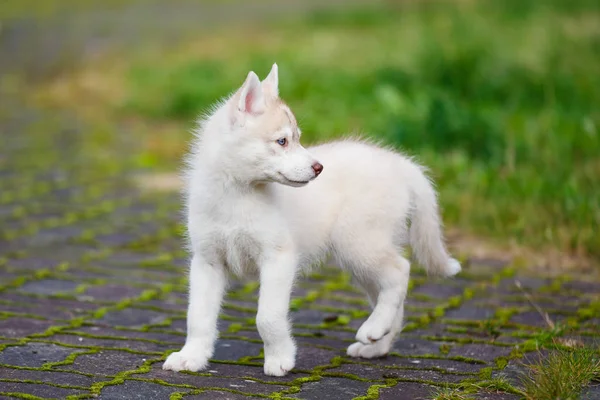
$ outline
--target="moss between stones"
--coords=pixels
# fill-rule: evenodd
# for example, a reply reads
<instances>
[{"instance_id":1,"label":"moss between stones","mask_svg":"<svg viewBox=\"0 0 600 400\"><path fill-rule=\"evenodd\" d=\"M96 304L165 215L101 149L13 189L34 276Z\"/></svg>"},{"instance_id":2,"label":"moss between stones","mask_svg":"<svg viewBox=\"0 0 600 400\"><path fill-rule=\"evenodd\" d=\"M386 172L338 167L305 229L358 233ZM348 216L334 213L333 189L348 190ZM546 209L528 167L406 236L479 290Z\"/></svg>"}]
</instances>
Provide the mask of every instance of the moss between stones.
<instances>
[{"instance_id":1,"label":"moss between stones","mask_svg":"<svg viewBox=\"0 0 600 400\"><path fill-rule=\"evenodd\" d=\"M98 204L88 204L85 210L72 212L68 212L59 217L51 217L40 221L27 223L29 224L21 229L5 230L2 234L3 238L7 240L14 240L25 236L32 235L43 229L49 229L71 225L77 222L79 223L89 219L96 218L111 213L118 207L130 205L134 201L131 199L125 199L121 200L106 200ZM93 239L98 231L84 230L78 238L84 241Z\"/></svg>"},{"instance_id":2,"label":"moss between stones","mask_svg":"<svg viewBox=\"0 0 600 400\"><path fill-rule=\"evenodd\" d=\"M592 302L591 302L589 306L587 307L580 308L577 312L577 316L580 321L585 321L592 318L597 317L600 313L600 300L596 300Z\"/></svg>"},{"instance_id":3,"label":"moss between stones","mask_svg":"<svg viewBox=\"0 0 600 400\"><path fill-rule=\"evenodd\" d=\"M502 347L512 347L515 345L511 343L506 343L502 342L468 337L460 337L438 336L433 336L425 335L420 337L423 339L433 341L438 341L455 343L464 344L485 344L497 346Z\"/></svg>"},{"instance_id":4,"label":"moss between stones","mask_svg":"<svg viewBox=\"0 0 600 400\"><path fill-rule=\"evenodd\" d=\"M344 359L344 364L353 364L369 366L375 367L388 370L420 371L428 371L437 372L445 375L466 376L470 376L477 375L477 373L471 372L463 372L445 369L445 368L433 366L427 367L416 367L400 365L380 365L372 362L362 361L356 361L356 359ZM449 360L449 358L440 358L445 359Z\"/></svg>"},{"instance_id":5,"label":"moss between stones","mask_svg":"<svg viewBox=\"0 0 600 400\"><path fill-rule=\"evenodd\" d=\"M19 317L32 319L41 320L48 320L48 318L46 317L41 316L33 314L27 313L12 312L6 311L0 311L0 319L4 319L12 317ZM64 321L62 320L55 320L58 321Z\"/></svg>"},{"instance_id":6,"label":"moss between stones","mask_svg":"<svg viewBox=\"0 0 600 400\"><path fill-rule=\"evenodd\" d=\"M31 384L35 384L51 386L60 388L69 389L84 390L88 390L88 388L79 386L50 382L34 380L25 379L21 379L1 378L0 376L0 382L26 383Z\"/></svg>"},{"instance_id":7,"label":"moss between stones","mask_svg":"<svg viewBox=\"0 0 600 400\"><path fill-rule=\"evenodd\" d=\"M398 353L394 352L390 352L389 355L401 358L420 359L431 359L446 360L457 361L466 363L471 364L479 364L483 365L487 364L485 361L473 358L461 356L454 356L446 357L441 355L431 354L407 355L402 355Z\"/></svg>"},{"instance_id":8,"label":"moss between stones","mask_svg":"<svg viewBox=\"0 0 600 400\"><path fill-rule=\"evenodd\" d=\"M12 392L0 392L0 395L16 398L30 400L44 400L45 398L40 397L24 393Z\"/></svg>"},{"instance_id":9,"label":"moss between stones","mask_svg":"<svg viewBox=\"0 0 600 400\"><path fill-rule=\"evenodd\" d=\"M40 340L30 339L27 341L32 342L54 344L59 346L77 349L90 349L94 350L117 351L121 351L126 352L131 354L148 355L160 355L164 353L155 351L148 351L134 350L129 348L123 347L97 346L99 345L88 346L86 345L80 345L72 344L49 340Z\"/></svg>"},{"instance_id":10,"label":"moss between stones","mask_svg":"<svg viewBox=\"0 0 600 400\"><path fill-rule=\"evenodd\" d=\"M50 370L56 367L60 366L69 365L73 364L78 357L84 355L89 355L98 353L100 351L97 349L92 349L94 350L89 350L81 352L74 352L67 356L64 360L55 362L47 362L42 365L41 370Z\"/></svg>"},{"instance_id":11,"label":"moss between stones","mask_svg":"<svg viewBox=\"0 0 600 400\"><path fill-rule=\"evenodd\" d=\"M363 396L357 397L353 400L367 400L378 399L379 397L379 390L381 389L395 386L398 382L398 381L393 380L389 380L384 384L378 384L372 385L368 388L366 396Z\"/></svg>"},{"instance_id":12,"label":"moss between stones","mask_svg":"<svg viewBox=\"0 0 600 400\"><path fill-rule=\"evenodd\" d=\"M163 360L161 359L149 359L144 361L142 365L136 369L131 370L127 371L122 371L115 375L113 379L109 381L97 382L91 385L89 389L91 393L98 396L104 387L109 386L120 384L124 382L126 378L133 374L138 373L145 373L149 372L153 363L158 362Z\"/></svg>"},{"instance_id":13,"label":"moss between stones","mask_svg":"<svg viewBox=\"0 0 600 400\"><path fill-rule=\"evenodd\" d=\"M124 336L102 335L98 335L80 331L62 331L61 334L67 335L71 335L85 338L98 339L111 340L132 341L136 341L156 344L161 345L170 345L176 343L161 341L159 340L140 337L135 337L135 338ZM143 332L143 330L139 330L139 332Z\"/></svg>"}]
</instances>

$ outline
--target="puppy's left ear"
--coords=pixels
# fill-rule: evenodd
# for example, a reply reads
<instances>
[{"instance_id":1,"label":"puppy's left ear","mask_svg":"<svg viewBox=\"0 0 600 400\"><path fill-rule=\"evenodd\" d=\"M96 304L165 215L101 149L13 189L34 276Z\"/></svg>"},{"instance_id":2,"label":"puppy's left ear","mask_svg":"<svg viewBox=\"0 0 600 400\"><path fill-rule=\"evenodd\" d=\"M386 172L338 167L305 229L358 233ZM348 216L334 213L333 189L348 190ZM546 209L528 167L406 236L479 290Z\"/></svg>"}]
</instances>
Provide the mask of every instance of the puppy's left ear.
<instances>
[{"instance_id":1,"label":"puppy's left ear","mask_svg":"<svg viewBox=\"0 0 600 400\"><path fill-rule=\"evenodd\" d=\"M278 67L276 63L274 63L270 72L266 78L262 82L264 93L267 97L275 98L279 96L278 85Z\"/></svg>"}]
</instances>

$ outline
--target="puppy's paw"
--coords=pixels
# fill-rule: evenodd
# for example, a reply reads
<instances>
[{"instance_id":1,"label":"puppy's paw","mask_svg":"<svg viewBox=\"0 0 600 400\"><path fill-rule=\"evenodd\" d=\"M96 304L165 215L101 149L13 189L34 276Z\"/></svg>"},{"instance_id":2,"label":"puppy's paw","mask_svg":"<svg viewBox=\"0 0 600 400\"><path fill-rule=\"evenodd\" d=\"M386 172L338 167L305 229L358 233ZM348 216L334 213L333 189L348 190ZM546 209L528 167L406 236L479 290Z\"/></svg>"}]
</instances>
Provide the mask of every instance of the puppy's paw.
<instances>
[{"instance_id":1,"label":"puppy's paw","mask_svg":"<svg viewBox=\"0 0 600 400\"><path fill-rule=\"evenodd\" d=\"M291 339L290 341L279 346L273 346L270 348L265 348L265 353L264 374L271 376L284 376L295 367L296 347L293 341Z\"/></svg>"},{"instance_id":2,"label":"puppy's paw","mask_svg":"<svg viewBox=\"0 0 600 400\"><path fill-rule=\"evenodd\" d=\"M284 376L295 367L295 362L294 357L284 356L272 356L265 359L264 368L264 373L269 376Z\"/></svg>"},{"instance_id":3,"label":"puppy's paw","mask_svg":"<svg viewBox=\"0 0 600 400\"><path fill-rule=\"evenodd\" d=\"M359 329L356 335L356 340L366 345L371 344L380 340L387 334L391 331L391 320L388 324L384 321L372 320L374 319L370 318L366 321L365 321Z\"/></svg>"},{"instance_id":4,"label":"puppy's paw","mask_svg":"<svg viewBox=\"0 0 600 400\"><path fill-rule=\"evenodd\" d=\"M209 357L206 353L194 348L184 347L181 351L170 354L163 365L163 370L181 371L183 370L195 372L205 369L208 365L208 361Z\"/></svg>"},{"instance_id":5,"label":"puppy's paw","mask_svg":"<svg viewBox=\"0 0 600 400\"><path fill-rule=\"evenodd\" d=\"M458 260L454 259L455 258L450 258L448 264L446 274L447 272L447 276L453 276L457 274L461 271L461 266Z\"/></svg>"},{"instance_id":6,"label":"puppy's paw","mask_svg":"<svg viewBox=\"0 0 600 400\"><path fill-rule=\"evenodd\" d=\"M366 345L360 342L354 343L347 348L347 355L351 357L359 358L373 358L380 357L384 356L389 353L390 349L390 345L381 341L380 341L373 344Z\"/></svg>"},{"instance_id":7,"label":"puppy's paw","mask_svg":"<svg viewBox=\"0 0 600 400\"><path fill-rule=\"evenodd\" d=\"M360 342L355 342L347 348L347 355L351 357L357 358L361 357L360 354L361 349L362 349L368 345L365 345Z\"/></svg>"}]
</instances>

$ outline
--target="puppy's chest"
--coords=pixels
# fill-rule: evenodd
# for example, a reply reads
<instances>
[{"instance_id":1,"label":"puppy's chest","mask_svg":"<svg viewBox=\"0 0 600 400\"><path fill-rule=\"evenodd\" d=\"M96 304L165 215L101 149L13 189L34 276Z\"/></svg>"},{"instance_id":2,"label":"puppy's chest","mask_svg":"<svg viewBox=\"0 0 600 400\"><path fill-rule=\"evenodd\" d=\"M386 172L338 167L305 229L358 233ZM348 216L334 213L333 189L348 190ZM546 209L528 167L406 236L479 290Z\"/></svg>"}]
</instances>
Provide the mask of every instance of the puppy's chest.
<instances>
[{"instance_id":1,"label":"puppy's chest","mask_svg":"<svg viewBox=\"0 0 600 400\"><path fill-rule=\"evenodd\" d=\"M255 275L259 270L259 264L265 253L271 247L276 246L284 235L281 231L284 227L279 218L268 205L260 202L244 201L238 201L232 204L226 201L212 208L213 213L203 209L200 220L202 223L201 234L206 251L218 255L219 259L232 274L240 276Z\"/></svg>"},{"instance_id":2,"label":"puppy's chest","mask_svg":"<svg viewBox=\"0 0 600 400\"><path fill-rule=\"evenodd\" d=\"M236 275L243 275L254 274L258 272L258 265L264 246L259 239L257 232L245 229L230 229L221 232L221 245L219 251L227 268Z\"/></svg>"},{"instance_id":3,"label":"puppy's chest","mask_svg":"<svg viewBox=\"0 0 600 400\"><path fill-rule=\"evenodd\" d=\"M226 268L235 275L242 276L255 275L259 270L259 264L265 252L277 242L277 229L276 225L270 224L268 219L254 218L251 216L240 216L235 220L230 220L225 223L218 224L208 238L209 241L215 248Z\"/></svg>"}]
</instances>

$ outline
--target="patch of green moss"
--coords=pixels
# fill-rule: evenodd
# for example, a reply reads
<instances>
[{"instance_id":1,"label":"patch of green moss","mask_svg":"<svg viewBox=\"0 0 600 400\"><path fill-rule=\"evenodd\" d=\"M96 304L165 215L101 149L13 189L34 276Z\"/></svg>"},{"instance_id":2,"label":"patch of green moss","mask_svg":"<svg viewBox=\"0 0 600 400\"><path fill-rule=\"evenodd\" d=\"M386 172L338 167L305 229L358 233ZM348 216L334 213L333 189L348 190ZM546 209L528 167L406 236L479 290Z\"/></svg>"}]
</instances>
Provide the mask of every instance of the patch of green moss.
<instances>
[{"instance_id":1,"label":"patch of green moss","mask_svg":"<svg viewBox=\"0 0 600 400\"><path fill-rule=\"evenodd\" d=\"M6 396L8 397L21 399L28 400L44 400L45 398L40 397L24 393L16 392L0 392L0 395Z\"/></svg>"},{"instance_id":2,"label":"patch of green moss","mask_svg":"<svg viewBox=\"0 0 600 400\"><path fill-rule=\"evenodd\" d=\"M89 355L98 353L97 349L90 350L79 352L75 352L68 355L64 360L55 362L47 362L42 365L41 370L50 370L56 367L73 364L78 357L84 355Z\"/></svg>"},{"instance_id":3,"label":"patch of green moss","mask_svg":"<svg viewBox=\"0 0 600 400\"><path fill-rule=\"evenodd\" d=\"M84 390L88 390L88 388L79 386L64 384L53 382L48 382L35 380L25 379L18 379L4 378L0 377L0 382L26 383L31 384L45 385L52 386L60 388L69 389Z\"/></svg>"},{"instance_id":4,"label":"patch of green moss","mask_svg":"<svg viewBox=\"0 0 600 400\"><path fill-rule=\"evenodd\" d=\"M151 351L146 351L136 350L125 347L97 346L99 345L90 346L84 345L80 345L50 340L36 339L32 339L28 341L35 342L53 344L63 347L88 350L89 349L96 350L115 351L119 351L126 352L132 354L146 355L150 356L155 355L161 355L163 352Z\"/></svg>"},{"instance_id":5,"label":"patch of green moss","mask_svg":"<svg viewBox=\"0 0 600 400\"><path fill-rule=\"evenodd\" d=\"M257 313L257 309L253 308L245 307L225 302L222 306L223 309L227 309L251 314L255 315Z\"/></svg>"},{"instance_id":6,"label":"patch of green moss","mask_svg":"<svg viewBox=\"0 0 600 400\"><path fill-rule=\"evenodd\" d=\"M504 369L508 364L508 359L505 357L499 357L495 359L496 368L500 369Z\"/></svg>"},{"instance_id":7,"label":"patch of green moss","mask_svg":"<svg viewBox=\"0 0 600 400\"><path fill-rule=\"evenodd\" d=\"M433 341L442 341L454 343L465 344L488 344L496 346L505 347L511 347L515 345L511 343L506 343L495 341L491 341L487 340L468 337L462 337L440 336L426 336L428 335L420 337L423 339Z\"/></svg>"},{"instance_id":8,"label":"patch of green moss","mask_svg":"<svg viewBox=\"0 0 600 400\"><path fill-rule=\"evenodd\" d=\"M439 348L440 353L444 355L448 355L452 347L450 345L446 344L441 344Z\"/></svg>"},{"instance_id":9,"label":"patch of green moss","mask_svg":"<svg viewBox=\"0 0 600 400\"><path fill-rule=\"evenodd\" d=\"M400 354L395 352L390 352L389 355L394 357L414 359L429 359L446 360L457 361L466 363L471 364L480 364L484 365L487 364L485 361L473 358L466 357L462 356L451 356L449 357L433 354L405 355Z\"/></svg>"},{"instance_id":10,"label":"patch of green moss","mask_svg":"<svg viewBox=\"0 0 600 400\"><path fill-rule=\"evenodd\" d=\"M243 327L243 325L239 323L231 323L228 328L228 332L232 333L236 333L240 331Z\"/></svg>"},{"instance_id":11,"label":"patch of green moss","mask_svg":"<svg viewBox=\"0 0 600 400\"><path fill-rule=\"evenodd\" d=\"M125 379L129 378L132 375L138 373L142 374L150 372L151 367L153 363L158 362L163 360L161 359L148 359L139 367L135 369L126 371L122 371L116 374L113 379L109 381L105 381L97 382L92 384L89 389L92 394L99 395L103 388L124 383Z\"/></svg>"},{"instance_id":12,"label":"patch of green moss","mask_svg":"<svg viewBox=\"0 0 600 400\"><path fill-rule=\"evenodd\" d=\"M436 299L426 294L420 293L412 293L408 296L412 299L424 302L432 302L436 301Z\"/></svg>"},{"instance_id":13,"label":"patch of green moss","mask_svg":"<svg viewBox=\"0 0 600 400\"><path fill-rule=\"evenodd\" d=\"M503 324L507 322L511 319L513 315L519 313L519 309L518 309L514 307L508 308L503 308L501 307L496 309L495 313L494 318L498 319L501 324Z\"/></svg>"},{"instance_id":14,"label":"patch of green moss","mask_svg":"<svg viewBox=\"0 0 600 400\"><path fill-rule=\"evenodd\" d=\"M492 378L493 367L486 367L481 369L480 370L478 376L479 379L484 380L488 380Z\"/></svg>"},{"instance_id":15,"label":"patch of green moss","mask_svg":"<svg viewBox=\"0 0 600 400\"><path fill-rule=\"evenodd\" d=\"M600 315L600 300L595 300L589 304L589 306L581 308L577 310L577 316L581 322L595 317L599 315Z\"/></svg>"}]
</instances>

